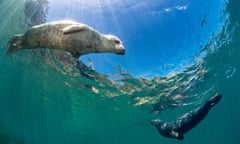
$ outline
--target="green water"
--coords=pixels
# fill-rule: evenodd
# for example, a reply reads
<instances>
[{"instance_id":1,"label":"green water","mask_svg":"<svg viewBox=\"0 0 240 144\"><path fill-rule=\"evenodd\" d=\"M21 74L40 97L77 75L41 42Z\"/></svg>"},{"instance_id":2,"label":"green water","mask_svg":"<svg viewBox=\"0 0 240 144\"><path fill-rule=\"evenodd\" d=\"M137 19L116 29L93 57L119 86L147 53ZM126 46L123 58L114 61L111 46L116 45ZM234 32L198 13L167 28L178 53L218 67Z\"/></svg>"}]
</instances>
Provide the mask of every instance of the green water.
<instances>
[{"instance_id":1,"label":"green water","mask_svg":"<svg viewBox=\"0 0 240 144\"><path fill-rule=\"evenodd\" d=\"M238 40L240 36L239 20L240 12L238 7L240 3L238 0L231 0L227 3L224 15L227 19L222 29L213 36L205 47L199 59L192 65L188 67L184 71L164 77L156 77L152 79L136 78L121 71L117 74L112 76L113 81L109 80L108 76L100 74L82 65L76 64L75 60L65 61L58 56L62 53L41 50L37 51L25 50L13 55L6 55L8 38L17 33L22 33L27 27L26 20L23 16L23 1L5 0L0 1L1 12L0 17L2 18L0 30L0 65L1 69L0 74L0 144L75 144L79 143L88 144L109 144L136 143L141 144L154 143L171 144L175 143L198 144L236 144L240 143L239 133L240 125L240 119L239 106L240 98L237 92L239 87L240 51L240 41ZM208 97L217 92L222 93L223 97L220 103L214 107L206 119L195 128L186 134L184 142L165 138L159 135L157 131L149 122L150 119L159 117L162 119L169 120L174 118L189 110L198 106ZM149 112L154 110L160 111L160 115L154 115ZM164 109L158 109L157 105L165 105Z\"/></svg>"}]
</instances>

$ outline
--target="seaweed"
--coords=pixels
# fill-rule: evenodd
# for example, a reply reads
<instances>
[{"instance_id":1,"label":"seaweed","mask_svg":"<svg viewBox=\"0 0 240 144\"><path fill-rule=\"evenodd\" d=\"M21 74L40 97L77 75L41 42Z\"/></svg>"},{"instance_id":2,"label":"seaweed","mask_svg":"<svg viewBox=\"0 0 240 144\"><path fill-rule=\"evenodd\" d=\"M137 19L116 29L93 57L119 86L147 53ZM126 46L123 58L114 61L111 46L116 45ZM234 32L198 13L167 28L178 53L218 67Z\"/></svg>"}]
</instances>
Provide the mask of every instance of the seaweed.
<instances>
[{"instance_id":1,"label":"seaweed","mask_svg":"<svg viewBox=\"0 0 240 144\"><path fill-rule=\"evenodd\" d=\"M31 26L41 24L46 22L47 21L47 17L49 6L49 2L46 0L26 0L25 3L24 11L25 17L27 21L27 25L30 27Z\"/></svg>"}]
</instances>

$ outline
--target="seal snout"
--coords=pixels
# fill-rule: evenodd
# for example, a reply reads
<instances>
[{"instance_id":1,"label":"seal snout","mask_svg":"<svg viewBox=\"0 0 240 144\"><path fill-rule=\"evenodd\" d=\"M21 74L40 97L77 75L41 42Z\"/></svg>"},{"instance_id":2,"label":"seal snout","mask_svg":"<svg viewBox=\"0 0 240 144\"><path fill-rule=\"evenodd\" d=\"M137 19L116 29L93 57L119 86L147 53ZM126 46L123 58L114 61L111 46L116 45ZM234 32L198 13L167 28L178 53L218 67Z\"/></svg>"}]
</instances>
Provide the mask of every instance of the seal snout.
<instances>
[{"instance_id":1,"label":"seal snout","mask_svg":"<svg viewBox=\"0 0 240 144\"><path fill-rule=\"evenodd\" d=\"M124 47L120 47L116 52L116 54L123 55L124 55L126 50L125 49Z\"/></svg>"},{"instance_id":2,"label":"seal snout","mask_svg":"<svg viewBox=\"0 0 240 144\"><path fill-rule=\"evenodd\" d=\"M206 103L207 106L213 107L215 105L221 100L222 96L221 94L215 94L214 96L210 97Z\"/></svg>"}]
</instances>

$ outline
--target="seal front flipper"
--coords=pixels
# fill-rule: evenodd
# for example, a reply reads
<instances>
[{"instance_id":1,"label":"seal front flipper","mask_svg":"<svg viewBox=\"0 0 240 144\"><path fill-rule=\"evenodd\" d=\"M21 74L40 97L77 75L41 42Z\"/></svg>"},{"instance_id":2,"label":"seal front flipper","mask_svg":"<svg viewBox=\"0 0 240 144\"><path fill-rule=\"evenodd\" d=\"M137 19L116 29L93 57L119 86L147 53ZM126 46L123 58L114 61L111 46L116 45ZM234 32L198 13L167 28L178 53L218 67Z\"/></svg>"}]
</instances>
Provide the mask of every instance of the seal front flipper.
<instances>
[{"instance_id":1,"label":"seal front flipper","mask_svg":"<svg viewBox=\"0 0 240 144\"><path fill-rule=\"evenodd\" d=\"M81 56L75 52L70 52L73 57L75 58L79 58Z\"/></svg>"},{"instance_id":2,"label":"seal front flipper","mask_svg":"<svg viewBox=\"0 0 240 144\"><path fill-rule=\"evenodd\" d=\"M70 25L72 26L68 26L64 28L60 31L64 32L62 33L66 35L69 34L76 33L86 30L86 27L77 25Z\"/></svg>"},{"instance_id":3,"label":"seal front flipper","mask_svg":"<svg viewBox=\"0 0 240 144\"><path fill-rule=\"evenodd\" d=\"M178 140L183 140L184 138L183 134L180 133L173 130L170 132L170 136L173 138L180 139Z\"/></svg>"}]
</instances>

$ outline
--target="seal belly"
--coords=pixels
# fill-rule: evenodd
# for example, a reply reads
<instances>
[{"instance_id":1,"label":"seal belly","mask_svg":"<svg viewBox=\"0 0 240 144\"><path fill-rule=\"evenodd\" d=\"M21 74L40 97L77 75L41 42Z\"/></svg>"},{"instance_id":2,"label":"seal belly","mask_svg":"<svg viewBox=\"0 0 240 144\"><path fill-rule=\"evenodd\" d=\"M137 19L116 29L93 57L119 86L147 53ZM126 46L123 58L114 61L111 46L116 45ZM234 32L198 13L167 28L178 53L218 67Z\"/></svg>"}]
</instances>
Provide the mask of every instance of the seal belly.
<instances>
[{"instance_id":1,"label":"seal belly","mask_svg":"<svg viewBox=\"0 0 240 144\"><path fill-rule=\"evenodd\" d=\"M99 46L99 42L100 40L97 36L93 36L97 34L92 33L94 32L89 33L89 31L78 31L80 32L68 34L63 36L62 38L61 45L64 45L64 47L72 52L76 53L78 55L86 54L88 53L97 52L97 47Z\"/></svg>"},{"instance_id":2,"label":"seal belly","mask_svg":"<svg viewBox=\"0 0 240 144\"><path fill-rule=\"evenodd\" d=\"M173 129L178 132L183 133L185 133L190 130L194 127L207 115L207 111L206 111L201 107L189 112L190 113L187 113L175 121L174 127Z\"/></svg>"}]
</instances>

